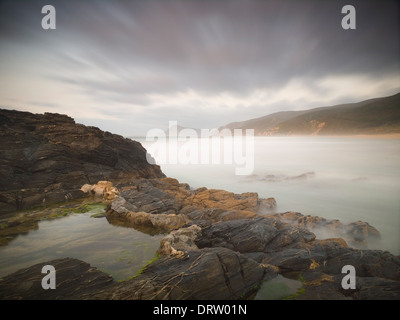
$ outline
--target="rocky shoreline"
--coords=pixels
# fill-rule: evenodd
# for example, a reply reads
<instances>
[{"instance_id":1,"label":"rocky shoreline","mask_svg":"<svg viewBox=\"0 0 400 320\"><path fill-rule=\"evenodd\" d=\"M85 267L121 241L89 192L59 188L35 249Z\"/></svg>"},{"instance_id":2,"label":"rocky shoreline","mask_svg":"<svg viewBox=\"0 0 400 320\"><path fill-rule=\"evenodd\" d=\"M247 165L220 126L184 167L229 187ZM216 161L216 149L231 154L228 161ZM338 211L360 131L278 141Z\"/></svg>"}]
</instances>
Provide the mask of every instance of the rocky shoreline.
<instances>
[{"instance_id":1,"label":"rocky shoreline","mask_svg":"<svg viewBox=\"0 0 400 320\"><path fill-rule=\"evenodd\" d=\"M79 189L85 184L94 184L102 180L110 180L115 183L141 177L150 178L165 177L159 166L148 164L146 157L146 151L140 143L109 132L105 132L97 128L75 123L73 119L65 115L49 113L41 114L0 109L0 177L0 214L70 200L82 198L86 195Z\"/></svg>"},{"instance_id":2,"label":"rocky shoreline","mask_svg":"<svg viewBox=\"0 0 400 320\"><path fill-rule=\"evenodd\" d=\"M360 221L345 225L339 221L304 215L296 212L275 213L275 198L262 199L255 193L235 194L227 191L203 188L193 189L187 184L165 177L158 166L147 163L145 150L139 143L98 129L77 124L69 116L53 114L36 115L29 113L0 109L0 172L3 178L0 184L0 231L6 233L9 239L37 227L37 219L26 224L22 218L26 213L17 210L38 206L46 207L50 204L100 196L108 205L105 215L110 224L122 224L150 234L165 234L154 260L143 268L142 272L125 281L117 282L112 277L82 261L68 257L44 262L15 272L0 280L0 299L190 299L194 300L207 299L232 300L253 298L264 282L289 273L302 280L302 291L290 298L295 299L400 299L400 258L386 251L366 249L369 241L380 237L379 231L365 222ZM41 286L43 265L53 265L57 273L57 290L44 290ZM342 288L342 267L350 264L356 269L356 289ZM320 231L330 234L330 239L319 239Z\"/></svg>"},{"instance_id":3,"label":"rocky shoreline","mask_svg":"<svg viewBox=\"0 0 400 320\"><path fill-rule=\"evenodd\" d=\"M343 226L338 220L331 221L318 217L304 216L299 213L289 212L281 214L268 213L276 204L274 198L260 199L256 193L235 194L227 191L203 188L193 189L188 185L171 178L140 179L114 186L104 182L84 188L91 196L102 196L109 204L105 214L109 223L123 223L144 232L166 234L160 243L157 258L143 269L141 273L126 281L118 282L108 275L80 260L68 258L49 261L13 273L0 281L0 299L129 299L140 300L165 299L170 300L185 299L196 300L211 299L228 300L247 299L253 297L264 281L290 273L303 278L301 294L294 295L291 299L400 299L400 259L386 251L351 248L342 237L319 240L311 230L325 228L333 234L344 236L365 247L369 239L379 237L379 232L367 223L359 222ZM43 290L40 285L43 276L39 269L46 264L54 265L57 271L57 290ZM344 276L341 269L345 265L353 265L356 271L356 289L343 289L341 283Z\"/></svg>"}]
</instances>

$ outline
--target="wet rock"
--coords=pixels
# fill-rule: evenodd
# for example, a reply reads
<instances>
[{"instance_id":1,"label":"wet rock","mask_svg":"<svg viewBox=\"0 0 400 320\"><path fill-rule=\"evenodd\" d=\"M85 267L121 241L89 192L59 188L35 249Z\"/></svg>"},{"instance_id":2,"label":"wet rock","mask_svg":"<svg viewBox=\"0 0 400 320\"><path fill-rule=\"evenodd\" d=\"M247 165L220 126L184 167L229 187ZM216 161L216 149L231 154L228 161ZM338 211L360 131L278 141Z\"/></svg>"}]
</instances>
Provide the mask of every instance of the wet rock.
<instances>
[{"instance_id":1,"label":"wet rock","mask_svg":"<svg viewBox=\"0 0 400 320\"><path fill-rule=\"evenodd\" d=\"M387 252L376 250L359 250L348 248L334 254L328 252L323 263L316 263L314 268L309 267L302 270L301 274L304 280L304 293L294 298L304 300L317 299L349 299L372 300L397 300L400 298L399 263L399 259ZM345 274L340 273L344 265L350 265L354 266L356 274L355 284L357 285L355 289L347 289L342 288L342 280Z\"/></svg>"},{"instance_id":2,"label":"wet rock","mask_svg":"<svg viewBox=\"0 0 400 320\"><path fill-rule=\"evenodd\" d=\"M112 289L115 284L112 277L92 267L87 263L76 259L66 258L49 261L35 265L18 271L1 279L0 280L0 299L5 300L18 300L22 299L27 300L31 299L38 300L73 299L90 299L96 297L101 299L105 296L104 292ZM41 273L42 269L46 265L53 265L56 271L56 289L43 289L41 283L46 274Z\"/></svg>"},{"instance_id":3,"label":"wet rock","mask_svg":"<svg viewBox=\"0 0 400 320\"><path fill-rule=\"evenodd\" d=\"M337 255L330 254L327 256L327 260L325 264L321 266L321 271L332 274L341 274L342 267L345 265L351 265L355 267L357 276L366 277L377 277L400 281L400 259L386 251L378 250L363 250L348 248Z\"/></svg>"},{"instance_id":4,"label":"wet rock","mask_svg":"<svg viewBox=\"0 0 400 320\"><path fill-rule=\"evenodd\" d=\"M112 182L108 181L100 181L96 184L92 185L86 184L82 186L80 190L84 192L85 193L93 195L93 196L101 198L105 200L114 200L120 192L114 187Z\"/></svg>"},{"instance_id":5,"label":"wet rock","mask_svg":"<svg viewBox=\"0 0 400 320\"><path fill-rule=\"evenodd\" d=\"M248 193L236 194L223 190L219 190L203 188L195 190L193 198L187 200L187 204L194 205L205 208L217 208L229 211L238 211L242 210L254 212L261 212L275 208L276 202L274 198L260 199L259 198L257 193Z\"/></svg>"},{"instance_id":6,"label":"wet rock","mask_svg":"<svg viewBox=\"0 0 400 320\"><path fill-rule=\"evenodd\" d=\"M210 222L236 220L241 219L254 218L260 216L257 212L271 206L275 205L275 201L273 198L267 199L260 199L256 193L250 193L236 194L222 190L216 190L204 188L193 190L186 184L179 183L177 179L163 178L161 179L134 179L128 183L124 183L117 186L119 191L119 196L115 198L106 214L110 217L110 221L117 217L121 220L125 220L130 223L153 225L158 228L163 223L162 229L167 230L172 230L189 223L205 226L204 221L209 220ZM173 226L168 227L167 217L172 220Z\"/></svg>"},{"instance_id":7,"label":"wet rock","mask_svg":"<svg viewBox=\"0 0 400 320\"><path fill-rule=\"evenodd\" d=\"M378 239L381 237L380 233L377 229L366 222L361 221L357 221L346 225L345 230L346 235L347 235L352 238L356 245L360 246L364 246L366 247L368 243L368 240L373 239Z\"/></svg>"},{"instance_id":8,"label":"wet rock","mask_svg":"<svg viewBox=\"0 0 400 320\"><path fill-rule=\"evenodd\" d=\"M199 250L194 241L201 235L201 228L196 225L192 225L186 228L181 228L177 230L171 232L161 240L160 245L158 252L162 255L176 255L183 256L185 251L186 252Z\"/></svg>"},{"instance_id":9,"label":"wet rock","mask_svg":"<svg viewBox=\"0 0 400 320\"><path fill-rule=\"evenodd\" d=\"M76 124L73 119L65 115L47 113L39 114L0 109L0 174L2 178L0 182L0 213L8 212L40 205L84 197L85 193L79 190L85 184L93 184L99 181L111 181L115 183L123 181L128 181L134 177L153 178L164 176L159 167L148 163L146 157L147 152L138 142L92 127Z\"/></svg>"},{"instance_id":10,"label":"wet rock","mask_svg":"<svg viewBox=\"0 0 400 320\"><path fill-rule=\"evenodd\" d=\"M187 215L190 219L194 221L201 220L207 220L211 222L225 221L242 219L253 218L258 217L258 214L250 211L235 211L237 210L231 211L227 211L222 209L214 208L204 208L206 209L201 209L190 211ZM186 212L182 210L181 212Z\"/></svg>"},{"instance_id":11,"label":"wet rock","mask_svg":"<svg viewBox=\"0 0 400 320\"><path fill-rule=\"evenodd\" d=\"M212 224L209 228L204 228L202 231L203 236L195 243L200 247L226 247L242 253L259 252L267 252L279 250L290 247L300 242L306 242L311 241L316 237L311 233L304 229L293 227L270 218L258 217L259 218L224 221Z\"/></svg>"},{"instance_id":12,"label":"wet rock","mask_svg":"<svg viewBox=\"0 0 400 320\"><path fill-rule=\"evenodd\" d=\"M298 212L284 212L286 213L273 214L269 216L281 219L283 221L299 227L305 228L315 233L318 238L340 237L344 239L352 246L359 248L368 248L368 241L374 241L381 238L378 230L366 222L359 221L348 224L347 225L342 223L337 219L331 220L316 216L304 215Z\"/></svg>"},{"instance_id":13,"label":"wet rock","mask_svg":"<svg viewBox=\"0 0 400 320\"><path fill-rule=\"evenodd\" d=\"M277 275L272 268L266 268L238 253L225 248L207 248L202 250L190 251L184 260L171 257L164 257L153 263L138 277L133 280L122 283L111 295L112 299L155 299L170 300L185 299L195 300L214 299L223 300L244 298L255 291L265 276L272 276Z\"/></svg>"},{"instance_id":14,"label":"wet rock","mask_svg":"<svg viewBox=\"0 0 400 320\"><path fill-rule=\"evenodd\" d=\"M357 277L357 289L348 293L353 299L358 300L400 300L400 282L382 278L372 277Z\"/></svg>"},{"instance_id":15,"label":"wet rock","mask_svg":"<svg viewBox=\"0 0 400 320\"><path fill-rule=\"evenodd\" d=\"M328 239L324 240L316 240L309 242L298 242L293 246L284 250L266 253L261 263L272 264L278 267L282 272L301 271L315 269L321 266L326 266L328 259L339 256L344 253L347 253L348 246L343 239Z\"/></svg>"},{"instance_id":16,"label":"wet rock","mask_svg":"<svg viewBox=\"0 0 400 320\"><path fill-rule=\"evenodd\" d=\"M167 178L161 179L136 179L126 184L121 184L118 188L120 191L120 196L126 199L126 201L137 207L137 211L145 211L151 213L162 213L168 211L176 213L183 209L186 215L191 211L209 208L219 209L232 212L245 211L247 215L253 215L259 211L267 208L271 208L276 205L275 199L271 198L265 199L260 199L257 193L250 193L236 194L222 190L208 189L203 187L192 191L186 183L180 183L175 179Z\"/></svg>"},{"instance_id":17,"label":"wet rock","mask_svg":"<svg viewBox=\"0 0 400 320\"><path fill-rule=\"evenodd\" d=\"M112 210L108 210L106 213L106 216L110 223L113 223L113 219L123 220L129 225L140 229L140 227L146 227L153 231L149 233L162 233L173 230L177 229L184 225L188 222L188 218L184 215L180 214L172 214L174 213L166 214L153 214L145 212L133 212L129 211L122 214Z\"/></svg>"},{"instance_id":18,"label":"wet rock","mask_svg":"<svg viewBox=\"0 0 400 320\"><path fill-rule=\"evenodd\" d=\"M17 271L0 281L0 299L111 299L115 300L134 299L169 299L173 300L184 299L216 299L220 300L244 298L252 293L265 277L272 277L276 275L276 271L272 268L263 266L234 251L224 248L209 248L190 252L183 259L171 256L162 257L148 266L143 273L133 279L116 283L111 277L83 262L75 259L58 259ZM53 265L56 270L57 290L42 290L41 281L44 276L41 271L42 266L48 264Z\"/></svg>"}]
</instances>

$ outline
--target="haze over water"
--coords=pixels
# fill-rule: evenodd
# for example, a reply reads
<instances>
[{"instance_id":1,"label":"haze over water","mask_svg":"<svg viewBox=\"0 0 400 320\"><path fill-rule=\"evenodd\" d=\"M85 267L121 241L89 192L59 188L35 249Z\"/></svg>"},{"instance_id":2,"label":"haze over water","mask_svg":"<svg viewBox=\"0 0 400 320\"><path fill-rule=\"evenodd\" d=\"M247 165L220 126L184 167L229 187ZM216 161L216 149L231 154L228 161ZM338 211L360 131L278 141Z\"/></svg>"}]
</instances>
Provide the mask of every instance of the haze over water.
<instances>
[{"instance_id":1,"label":"haze over water","mask_svg":"<svg viewBox=\"0 0 400 320\"><path fill-rule=\"evenodd\" d=\"M237 193L248 192L257 192L261 198L275 197L278 206L276 212L296 211L306 215L315 215L330 219L338 219L345 224L359 220L367 222L378 229L383 237L379 243L370 243L369 248L387 250L396 255L400 254L400 139L346 137L256 137L254 145L254 172L247 176L235 176L236 165L223 165L162 164L161 168L166 175L187 183L194 188L202 187L223 189ZM148 148L152 142L141 141L144 147Z\"/></svg>"}]
</instances>

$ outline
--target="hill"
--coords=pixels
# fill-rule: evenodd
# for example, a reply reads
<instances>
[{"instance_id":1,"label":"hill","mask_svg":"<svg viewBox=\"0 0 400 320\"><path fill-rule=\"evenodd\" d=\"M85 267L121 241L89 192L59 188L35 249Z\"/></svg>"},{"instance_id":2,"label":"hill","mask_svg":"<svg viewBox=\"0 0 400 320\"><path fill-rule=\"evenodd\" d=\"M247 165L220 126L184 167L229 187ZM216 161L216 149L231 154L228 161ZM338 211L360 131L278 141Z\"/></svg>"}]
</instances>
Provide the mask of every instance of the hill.
<instances>
[{"instance_id":1,"label":"hill","mask_svg":"<svg viewBox=\"0 0 400 320\"><path fill-rule=\"evenodd\" d=\"M240 122L231 123L220 128L220 130L226 128L231 129L255 129L255 135L347 135L370 134L381 134L400 133L400 93L391 96L367 100L361 102L325 107L316 108L308 110L280 112L272 114L262 117Z\"/></svg>"}]
</instances>

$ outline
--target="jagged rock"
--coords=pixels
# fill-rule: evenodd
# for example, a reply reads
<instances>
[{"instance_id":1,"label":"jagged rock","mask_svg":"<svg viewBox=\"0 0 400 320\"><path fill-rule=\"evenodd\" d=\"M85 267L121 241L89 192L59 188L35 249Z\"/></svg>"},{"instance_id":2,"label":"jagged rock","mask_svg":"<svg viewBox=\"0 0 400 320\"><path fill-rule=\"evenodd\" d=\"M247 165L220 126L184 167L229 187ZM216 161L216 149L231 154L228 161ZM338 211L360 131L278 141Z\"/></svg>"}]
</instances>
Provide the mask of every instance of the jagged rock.
<instances>
[{"instance_id":1,"label":"jagged rock","mask_svg":"<svg viewBox=\"0 0 400 320\"><path fill-rule=\"evenodd\" d=\"M175 213L188 208L192 210L200 210L206 208L212 208L221 209L225 211L245 211L252 212L253 215L259 211L267 208L271 208L276 205L275 198L260 199L257 193L250 193L236 194L222 190L218 190L203 188L192 190L187 184L178 182L178 180L170 178L164 178L160 179L137 179L133 180L128 183L119 185L120 196L126 199L126 201L137 207L137 211L145 211L151 213L161 213L169 211Z\"/></svg>"},{"instance_id":2,"label":"jagged rock","mask_svg":"<svg viewBox=\"0 0 400 320\"><path fill-rule=\"evenodd\" d=\"M146 159L146 151L141 144L121 136L102 131L95 127L90 127L75 123L73 119L65 115L47 113L39 114L0 109L0 174L2 178L0 182L0 213L8 212L20 209L24 209L34 206L64 201L86 196L80 189L84 184L93 184L99 181L111 181L115 183L141 177L146 178L164 177L159 166L149 164Z\"/></svg>"},{"instance_id":3,"label":"jagged rock","mask_svg":"<svg viewBox=\"0 0 400 320\"><path fill-rule=\"evenodd\" d=\"M0 280L0 299L5 300L18 300L22 299L26 300L31 299L37 300L72 299L90 299L96 296L101 299L103 296L101 292L111 290L114 284L112 277L92 267L87 263L76 259L64 258L41 263L18 271L1 279ZM41 273L42 269L46 265L53 265L56 271L56 289L43 289L41 283L46 274Z\"/></svg>"},{"instance_id":4,"label":"jagged rock","mask_svg":"<svg viewBox=\"0 0 400 320\"><path fill-rule=\"evenodd\" d=\"M348 248L335 255L328 254L324 263L318 264L316 268L310 268L302 270L304 293L295 297L295 299L304 300L327 299L383 300L396 300L400 299L400 283L399 279L400 275L400 260L387 252L376 250L357 250ZM356 289L346 289L342 288L342 280L345 275L341 273L343 266L348 264L354 266L356 273Z\"/></svg>"},{"instance_id":5,"label":"jagged rock","mask_svg":"<svg viewBox=\"0 0 400 320\"><path fill-rule=\"evenodd\" d=\"M96 184L92 185L86 184L82 186L80 190L84 192L84 193L88 193L91 194L96 197L99 197L105 200L114 200L119 193L120 192L116 189L118 188L113 187L113 183L109 181L100 181Z\"/></svg>"},{"instance_id":6,"label":"jagged rock","mask_svg":"<svg viewBox=\"0 0 400 320\"><path fill-rule=\"evenodd\" d=\"M298 212L286 212L283 213L268 215L269 216L281 219L283 221L299 227L305 228L315 233L318 238L335 237L339 237L344 239L353 246L359 248L368 248L368 240L375 240L380 238L380 234L378 230L366 222L359 221L348 224L342 224L338 219L331 220L316 216L304 215Z\"/></svg>"},{"instance_id":7,"label":"jagged rock","mask_svg":"<svg viewBox=\"0 0 400 320\"><path fill-rule=\"evenodd\" d=\"M348 248L346 242L341 239L327 239L325 240L314 240L307 243L302 242L298 242L293 246L277 251L268 253L263 255L262 263L275 265L279 268L281 272L302 271L316 268L320 266L325 266L329 257L335 257L347 252Z\"/></svg>"},{"instance_id":8,"label":"jagged rock","mask_svg":"<svg viewBox=\"0 0 400 320\"><path fill-rule=\"evenodd\" d=\"M354 291L350 290L347 294L356 300L400 300L400 282L376 277L357 277L357 289Z\"/></svg>"},{"instance_id":9,"label":"jagged rock","mask_svg":"<svg viewBox=\"0 0 400 320\"><path fill-rule=\"evenodd\" d=\"M193 198L186 199L186 205L196 206L206 208L217 208L229 211L242 211L240 210L255 212L259 212L272 209L276 206L276 202L274 198L260 199L259 198L257 193L249 193L236 194L223 190L208 189L203 187L194 191Z\"/></svg>"},{"instance_id":10,"label":"jagged rock","mask_svg":"<svg viewBox=\"0 0 400 320\"><path fill-rule=\"evenodd\" d=\"M357 221L349 224L345 226L345 232L347 236L351 237L358 246L364 246L366 247L368 243L368 240L373 239L378 239L381 237L380 233L377 229L366 222L361 221Z\"/></svg>"},{"instance_id":11,"label":"jagged rock","mask_svg":"<svg viewBox=\"0 0 400 320\"><path fill-rule=\"evenodd\" d=\"M196 225L192 225L186 228L181 228L177 230L171 232L160 241L160 247L158 252L163 255L176 255L183 252L194 251L198 250L197 244L196 246L195 241L201 234L201 228Z\"/></svg>"},{"instance_id":12,"label":"jagged rock","mask_svg":"<svg viewBox=\"0 0 400 320\"><path fill-rule=\"evenodd\" d=\"M238 253L225 248L212 248L194 251L190 251L184 259L168 256L162 257L148 266L143 273L133 279L116 283L111 277L79 260L67 258L50 261L17 271L0 281L0 299L116 299L120 300L129 299L169 299L173 300L182 299L216 299L220 300L244 298L255 291L255 289L265 277L272 277L276 275L276 271L270 267L261 265L252 260ZM55 266L56 272L57 290L42 290L41 281L44 275L41 271L42 266L47 264Z\"/></svg>"},{"instance_id":13,"label":"jagged rock","mask_svg":"<svg viewBox=\"0 0 400 320\"><path fill-rule=\"evenodd\" d=\"M196 240L196 244L201 248L206 247L226 247L242 253L259 252L267 252L279 250L292 246L299 242L305 242L312 241L315 237L312 233L304 229L293 227L270 218L258 217L259 218L224 221L212 224L211 226L202 230L203 235L200 239Z\"/></svg>"},{"instance_id":14,"label":"jagged rock","mask_svg":"<svg viewBox=\"0 0 400 320\"><path fill-rule=\"evenodd\" d=\"M180 259L165 256L153 263L139 276L133 280L122 283L111 295L111 299L161 299L176 300L180 299L201 300L205 299L210 300L216 299L221 300L244 298L255 291L255 289L265 277L273 277L277 273L271 268L266 268L241 254L225 248L207 248L202 250L190 251L186 259Z\"/></svg>"},{"instance_id":15,"label":"jagged rock","mask_svg":"<svg viewBox=\"0 0 400 320\"><path fill-rule=\"evenodd\" d=\"M258 212L275 205L275 199L271 198L267 199L259 199L257 193L250 193L236 194L222 190L216 190L204 188L193 190L186 184L179 183L178 180L170 178L163 178L161 179L135 179L129 182L118 185L119 195L112 203L106 213L110 218L111 222L114 216L129 222L140 221L142 223L151 218L151 220L157 220L159 215L180 217L178 221L186 223L205 224L200 220L210 220L211 222L241 219L258 217ZM172 230L183 225L175 221L173 228L164 228L164 230ZM150 214L144 219L144 212ZM140 212L140 215L134 214Z\"/></svg>"},{"instance_id":16,"label":"jagged rock","mask_svg":"<svg viewBox=\"0 0 400 320\"><path fill-rule=\"evenodd\" d=\"M113 219L122 219L130 225L139 229L144 227L145 228L149 228L149 233L165 233L165 232L177 229L184 225L188 222L188 218L184 215L180 214L172 214L174 213L166 214L165 213L159 214L153 214L141 211L137 212L128 211L121 214L117 212L109 209L106 213L106 216L109 222L113 223Z\"/></svg>"}]
</instances>

